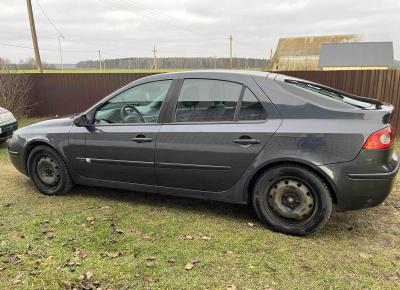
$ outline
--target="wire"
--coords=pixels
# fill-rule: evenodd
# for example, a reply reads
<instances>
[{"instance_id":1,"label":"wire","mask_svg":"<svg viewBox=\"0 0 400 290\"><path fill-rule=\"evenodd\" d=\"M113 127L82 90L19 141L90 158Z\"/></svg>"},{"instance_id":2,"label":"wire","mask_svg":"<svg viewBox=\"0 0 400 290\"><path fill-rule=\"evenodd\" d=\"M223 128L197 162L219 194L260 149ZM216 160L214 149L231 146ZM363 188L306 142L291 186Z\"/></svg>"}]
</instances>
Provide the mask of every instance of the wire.
<instances>
[{"instance_id":1,"label":"wire","mask_svg":"<svg viewBox=\"0 0 400 290\"><path fill-rule=\"evenodd\" d=\"M111 0L113 1L117 1L125 7L130 8L138 8L143 9L148 11L146 12L140 12L130 9L130 11L144 18L150 17L156 20L177 28L181 30L185 30L190 33L199 35L210 40L217 40L226 39L226 37L209 37L208 34L191 29L193 28L180 26L176 24L177 18L169 15L158 10L153 9L142 6L134 2L127 0Z\"/></svg>"},{"instance_id":2,"label":"wire","mask_svg":"<svg viewBox=\"0 0 400 290\"><path fill-rule=\"evenodd\" d=\"M21 48L28 49L33 49L33 47L26 46L13 44L5 43L0 42L0 45L5 46ZM63 52L73 53L88 52L97 52L97 50L63 50ZM60 51L56 49L40 48L40 50L47 51L55 52L59 52Z\"/></svg>"},{"instance_id":3,"label":"wire","mask_svg":"<svg viewBox=\"0 0 400 290\"><path fill-rule=\"evenodd\" d=\"M39 2L39 0L35 0L42 13L46 18L50 24L57 33L61 38L65 39L64 35L61 32L56 26L54 23L46 13L42 7Z\"/></svg>"}]
</instances>

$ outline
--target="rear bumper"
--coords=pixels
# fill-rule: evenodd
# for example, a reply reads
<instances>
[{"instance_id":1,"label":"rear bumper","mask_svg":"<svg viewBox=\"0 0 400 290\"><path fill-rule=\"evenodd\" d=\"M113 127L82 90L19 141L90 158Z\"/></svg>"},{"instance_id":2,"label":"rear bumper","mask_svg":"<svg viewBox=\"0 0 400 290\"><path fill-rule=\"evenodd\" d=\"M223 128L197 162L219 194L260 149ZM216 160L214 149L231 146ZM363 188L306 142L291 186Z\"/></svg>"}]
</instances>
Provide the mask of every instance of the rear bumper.
<instances>
[{"instance_id":1,"label":"rear bumper","mask_svg":"<svg viewBox=\"0 0 400 290\"><path fill-rule=\"evenodd\" d=\"M391 149L387 150L362 150L357 158L350 162L325 165L320 167L331 179L336 195L337 200L336 209L342 211L373 207L382 203L390 193L395 182L395 178L400 166L398 153L394 150Z\"/></svg>"}]
</instances>

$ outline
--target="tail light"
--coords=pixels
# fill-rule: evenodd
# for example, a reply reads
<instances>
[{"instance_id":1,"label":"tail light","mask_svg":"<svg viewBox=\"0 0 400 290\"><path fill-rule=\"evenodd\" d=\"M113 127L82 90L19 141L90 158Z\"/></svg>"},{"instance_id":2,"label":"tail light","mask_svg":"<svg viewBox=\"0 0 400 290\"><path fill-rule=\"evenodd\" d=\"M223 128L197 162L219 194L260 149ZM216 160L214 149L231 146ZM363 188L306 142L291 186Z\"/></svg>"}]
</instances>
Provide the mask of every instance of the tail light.
<instances>
[{"instance_id":1,"label":"tail light","mask_svg":"<svg viewBox=\"0 0 400 290\"><path fill-rule=\"evenodd\" d=\"M393 146L395 137L394 131L390 126L383 129L373 133L367 140L364 145L362 149L388 149L392 147Z\"/></svg>"}]
</instances>

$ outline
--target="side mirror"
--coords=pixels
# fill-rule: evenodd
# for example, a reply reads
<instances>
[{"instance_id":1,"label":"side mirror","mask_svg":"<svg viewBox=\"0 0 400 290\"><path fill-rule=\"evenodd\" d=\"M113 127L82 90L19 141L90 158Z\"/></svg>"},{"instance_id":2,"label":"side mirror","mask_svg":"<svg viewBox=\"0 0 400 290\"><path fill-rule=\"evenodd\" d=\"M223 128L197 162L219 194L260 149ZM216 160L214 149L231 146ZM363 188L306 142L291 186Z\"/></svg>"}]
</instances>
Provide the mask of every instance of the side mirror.
<instances>
[{"instance_id":1,"label":"side mirror","mask_svg":"<svg viewBox=\"0 0 400 290\"><path fill-rule=\"evenodd\" d=\"M74 122L75 126L80 127L87 127L91 126L93 122L91 120L86 114L82 114L75 117Z\"/></svg>"}]
</instances>

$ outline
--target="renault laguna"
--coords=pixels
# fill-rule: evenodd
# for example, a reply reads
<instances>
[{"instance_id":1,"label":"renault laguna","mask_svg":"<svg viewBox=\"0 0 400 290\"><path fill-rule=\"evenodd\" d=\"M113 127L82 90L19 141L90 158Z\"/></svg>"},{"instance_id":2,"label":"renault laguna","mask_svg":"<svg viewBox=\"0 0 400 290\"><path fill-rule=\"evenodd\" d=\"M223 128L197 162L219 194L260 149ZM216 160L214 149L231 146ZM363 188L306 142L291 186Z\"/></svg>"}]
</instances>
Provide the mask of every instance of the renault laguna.
<instances>
[{"instance_id":1,"label":"renault laguna","mask_svg":"<svg viewBox=\"0 0 400 290\"><path fill-rule=\"evenodd\" d=\"M76 184L149 192L243 204L251 204L262 222L273 230L294 235L305 235L320 229L328 220L333 209L342 211L372 207L382 203L391 191L399 165L398 155L394 149L394 130L391 126L392 106L373 99L352 95L317 83L273 73L218 71L199 71L154 75L137 80L111 94L84 112L71 117L45 121L22 128L15 132L9 144L9 154L12 162L19 171L30 177L39 191L47 195L65 194Z\"/></svg>"}]
</instances>

